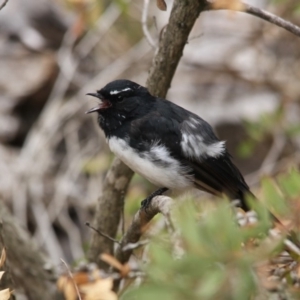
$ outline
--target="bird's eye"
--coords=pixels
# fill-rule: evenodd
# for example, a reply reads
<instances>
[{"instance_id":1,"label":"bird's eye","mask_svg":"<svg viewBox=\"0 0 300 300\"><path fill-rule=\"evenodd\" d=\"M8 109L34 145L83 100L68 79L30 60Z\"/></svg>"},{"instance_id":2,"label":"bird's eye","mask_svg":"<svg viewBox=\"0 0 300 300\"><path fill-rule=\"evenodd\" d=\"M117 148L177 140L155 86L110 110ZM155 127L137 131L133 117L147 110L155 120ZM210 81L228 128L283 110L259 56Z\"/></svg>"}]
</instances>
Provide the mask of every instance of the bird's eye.
<instances>
[{"instance_id":1,"label":"bird's eye","mask_svg":"<svg viewBox=\"0 0 300 300\"><path fill-rule=\"evenodd\" d=\"M116 97L116 99L118 102L122 102L124 99L124 97L120 95Z\"/></svg>"},{"instance_id":2,"label":"bird's eye","mask_svg":"<svg viewBox=\"0 0 300 300\"><path fill-rule=\"evenodd\" d=\"M127 97L128 99L129 94L128 96L128 93L120 93L120 94L115 96L115 98L118 103L124 101Z\"/></svg>"}]
</instances>

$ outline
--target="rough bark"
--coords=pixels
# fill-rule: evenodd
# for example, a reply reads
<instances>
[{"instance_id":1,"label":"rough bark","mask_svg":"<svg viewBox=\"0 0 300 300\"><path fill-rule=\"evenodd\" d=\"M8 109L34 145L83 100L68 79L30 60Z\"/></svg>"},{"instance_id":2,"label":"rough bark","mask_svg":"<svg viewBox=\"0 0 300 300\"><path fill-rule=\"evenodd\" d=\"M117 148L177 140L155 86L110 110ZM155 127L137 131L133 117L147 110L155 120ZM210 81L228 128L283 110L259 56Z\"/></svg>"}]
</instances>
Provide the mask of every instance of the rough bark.
<instances>
[{"instance_id":1,"label":"rough bark","mask_svg":"<svg viewBox=\"0 0 300 300\"><path fill-rule=\"evenodd\" d=\"M148 77L147 84L148 90L153 94L160 97L165 97L169 88L178 64L183 53L183 49L187 42L189 34L200 13L206 9L207 2L203 0L175 0L173 6L168 24L163 32L159 43L159 47L157 53L154 58L152 66Z\"/></svg>"},{"instance_id":2,"label":"rough bark","mask_svg":"<svg viewBox=\"0 0 300 300\"><path fill-rule=\"evenodd\" d=\"M94 222L94 227L109 236L115 238L118 228L124 204L124 199L128 186L133 175L133 171L130 169L117 158L115 158L106 176L103 186L104 186L103 193L98 202ZM99 254L104 253L113 253L113 241L110 240L100 235L96 232L94 232L92 238L91 244L88 255L90 261L96 262L101 268L106 268L108 265L100 260Z\"/></svg>"},{"instance_id":3,"label":"rough bark","mask_svg":"<svg viewBox=\"0 0 300 300\"><path fill-rule=\"evenodd\" d=\"M38 300L42 299L46 300L61 299L61 298L56 289L56 279L52 272L48 269L49 265L45 258L24 229L20 227L3 203L1 201L0 206L0 248L6 247L7 257L6 264L12 284L12 289L18 288L24 291L29 300Z\"/></svg>"}]
</instances>

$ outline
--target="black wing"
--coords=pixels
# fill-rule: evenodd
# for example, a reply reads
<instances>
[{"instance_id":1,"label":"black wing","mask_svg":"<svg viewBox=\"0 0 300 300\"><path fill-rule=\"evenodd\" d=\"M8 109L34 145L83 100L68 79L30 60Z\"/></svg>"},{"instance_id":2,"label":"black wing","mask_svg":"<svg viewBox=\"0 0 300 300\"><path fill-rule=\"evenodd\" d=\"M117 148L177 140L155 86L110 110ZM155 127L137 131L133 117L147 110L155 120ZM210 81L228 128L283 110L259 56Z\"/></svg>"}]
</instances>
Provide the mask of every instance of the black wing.
<instances>
[{"instance_id":1,"label":"black wing","mask_svg":"<svg viewBox=\"0 0 300 300\"><path fill-rule=\"evenodd\" d=\"M154 142L159 142L166 146L172 156L181 161L183 165L189 167L190 172L187 176L193 175L195 187L205 191L216 195L220 195L224 193L232 199L237 199L241 200L243 209L247 209L245 202L245 194L250 193L249 188L240 172L232 162L230 156L225 148L224 142L219 141L215 135L210 125L198 116L168 101L160 99L155 109L144 116L131 122L130 134L131 138L130 143L141 152L146 151Z\"/></svg>"},{"instance_id":2,"label":"black wing","mask_svg":"<svg viewBox=\"0 0 300 300\"><path fill-rule=\"evenodd\" d=\"M215 135L210 125L195 114L190 113L189 117L180 124L180 129L182 137L182 154L185 158L189 166L193 169L195 180L194 184L198 188L216 195L225 194L232 199L239 199L241 202L242 209L249 210L245 202L245 194L251 194L249 188L242 175L238 169L231 160L231 157L226 148L225 143L220 141ZM196 146L195 140L198 142Z\"/></svg>"}]
</instances>

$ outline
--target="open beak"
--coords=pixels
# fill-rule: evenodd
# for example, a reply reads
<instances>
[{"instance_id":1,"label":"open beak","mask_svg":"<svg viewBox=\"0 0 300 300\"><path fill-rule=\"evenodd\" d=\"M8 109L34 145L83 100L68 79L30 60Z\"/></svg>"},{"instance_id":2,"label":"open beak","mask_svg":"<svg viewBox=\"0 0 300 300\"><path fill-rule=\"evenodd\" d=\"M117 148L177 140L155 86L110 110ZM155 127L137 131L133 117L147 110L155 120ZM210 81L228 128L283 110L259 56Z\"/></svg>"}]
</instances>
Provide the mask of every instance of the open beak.
<instances>
[{"instance_id":1,"label":"open beak","mask_svg":"<svg viewBox=\"0 0 300 300\"><path fill-rule=\"evenodd\" d=\"M85 112L85 114L88 114L99 111L101 108L100 104L98 107L96 107L92 108Z\"/></svg>"},{"instance_id":2,"label":"open beak","mask_svg":"<svg viewBox=\"0 0 300 300\"><path fill-rule=\"evenodd\" d=\"M98 98L99 98L99 95L96 93L87 93L86 95L92 96Z\"/></svg>"},{"instance_id":3,"label":"open beak","mask_svg":"<svg viewBox=\"0 0 300 300\"><path fill-rule=\"evenodd\" d=\"M102 104L101 102L97 107L92 108L84 113L88 114L93 113L93 112L97 112L103 109L105 109L111 106L111 104L107 101L104 99L103 99L101 95L97 93L87 93L86 95L92 96L97 98L101 100L102 100Z\"/></svg>"}]
</instances>

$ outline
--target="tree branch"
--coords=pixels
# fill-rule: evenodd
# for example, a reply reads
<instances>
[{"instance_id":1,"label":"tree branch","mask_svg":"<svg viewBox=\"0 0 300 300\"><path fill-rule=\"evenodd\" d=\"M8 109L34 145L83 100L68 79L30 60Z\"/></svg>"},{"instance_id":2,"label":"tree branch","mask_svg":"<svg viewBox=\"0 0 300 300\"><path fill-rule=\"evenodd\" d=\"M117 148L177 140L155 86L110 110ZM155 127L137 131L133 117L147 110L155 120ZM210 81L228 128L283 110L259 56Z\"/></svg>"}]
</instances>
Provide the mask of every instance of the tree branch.
<instances>
[{"instance_id":1,"label":"tree branch","mask_svg":"<svg viewBox=\"0 0 300 300\"><path fill-rule=\"evenodd\" d=\"M187 43L189 34L200 13L205 10L207 3L203 0L189 0L185 1L175 0L173 6L168 24L165 29L160 40L157 54L155 55L147 82L147 86L150 93L160 97L165 97L170 86L174 74L183 52L184 47Z\"/></svg>"},{"instance_id":2,"label":"tree branch","mask_svg":"<svg viewBox=\"0 0 300 300\"><path fill-rule=\"evenodd\" d=\"M148 207L146 211L142 208L136 213L127 231L121 240L116 250L115 254L115 258L123 265L127 263L135 248L137 247L130 247L130 245L136 245L139 240L144 232L146 231L150 221L154 218L156 214L161 213L165 216L167 224L170 218L169 218L171 207L173 204L173 199L169 197L165 196L158 196L153 198ZM114 291L118 290L120 283L121 279L116 279L114 282Z\"/></svg>"},{"instance_id":3,"label":"tree branch","mask_svg":"<svg viewBox=\"0 0 300 300\"><path fill-rule=\"evenodd\" d=\"M148 13L149 4L149 0L144 0L144 5L142 13L141 24L142 22L142 28L144 35L146 38L151 47L155 49L156 48L156 44L153 39L149 31L147 23Z\"/></svg>"},{"instance_id":4,"label":"tree branch","mask_svg":"<svg viewBox=\"0 0 300 300\"><path fill-rule=\"evenodd\" d=\"M120 161L119 159L115 158L111 167L106 176L104 183L103 195L99 198L94 223L94 227L98 230L113 238L117 237L116 236L124 204L124 197L131 179L133 175L133 171ZM95 262L104 269L108 269L108 265L100 259L99 255L102 253L107 253L112 254L113 252L114 242L101 235L96 232L94 232L92 236L91 246L88 255L89 260Z\"/></svg>"},{"instance_id":5,"label":"tree branch","mask_svg":"<svg viewBox=\"0 0 300 300\"><path fill-rule=\"evenodd\" d=\"M9 0L4 0L2 4L0 6L0 10L1 10L5 7Z\"/></svg>"},{"instance_id":6,"label":"tree branch","mask_svg":"<svg viewBox=\"0 0 300 300\"><path fill-rule=\"evenodd\" d=\"M219 10L228 9L246 13L250 14L269 22L278 26L294 34L295 35L300 37L300 27L282 18L264 10L250 5L245 3L242 3L242 4L239 8L235 9L231 8L230 5L226 5L226 3L217 2L213 2L208 6L208 10Z\"/></svg>"},{"instance_id":7,"label":"tree branch","mask_svg":"<svg viewBox=\"0 0 300 300\"><path fill-rule=\"evenodd\" d=\"M0 248L6 247L7 257L7 262L12 280L15 285L13 288L18 288L23 289L28 299L36 300L43 299L47 300L60 299L56 287L55 281L56 279L47 268L47 262L41 252L30 238L27 232L20 227L2 202L0 204L0 233L1 235Z\"/></svg>"},{"instance_id":8,"label":"tree branch","mask_svg":"<svg viewBox=\"0 0 300 300\"><path fill-rule=\"evenodd\" d=\"M137 243L142 235L145 231L149 222L153 219L156 214L161 213L169 220L170 209L173 203L173 199L167 196L158 196L153 198L149 206L146 211L140 207L139 211L135 215L127 231L121 240L116 252L115 256L117 260L123 264L128 261L132 253L134 248L130 247L126 247L127 245Z\"/></svg>"}]
</instances>

